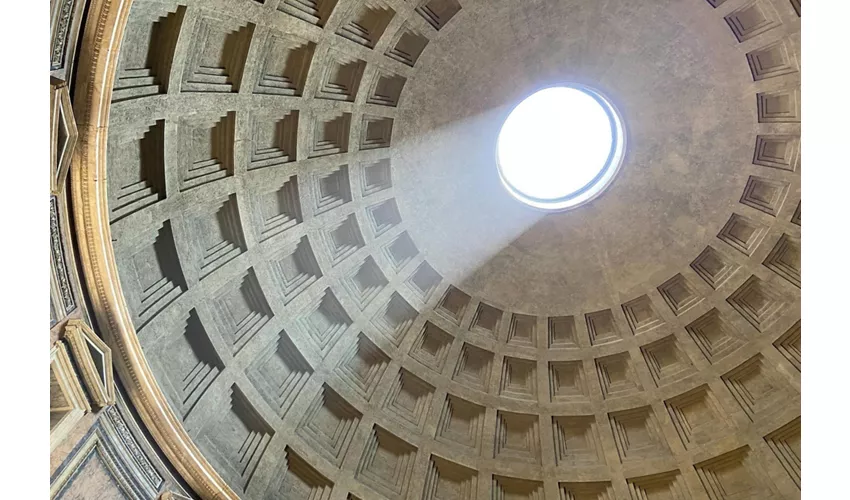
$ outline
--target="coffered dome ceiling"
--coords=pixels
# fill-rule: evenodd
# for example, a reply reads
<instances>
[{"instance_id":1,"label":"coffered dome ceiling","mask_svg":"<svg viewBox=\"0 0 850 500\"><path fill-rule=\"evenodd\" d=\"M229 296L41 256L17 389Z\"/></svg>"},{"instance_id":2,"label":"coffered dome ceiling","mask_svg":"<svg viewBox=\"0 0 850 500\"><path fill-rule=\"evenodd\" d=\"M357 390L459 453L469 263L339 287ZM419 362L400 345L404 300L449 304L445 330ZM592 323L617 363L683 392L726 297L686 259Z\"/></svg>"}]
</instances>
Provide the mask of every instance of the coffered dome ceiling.
<instances>
[{"instance_id":1,"label":"coffered dome ceiling","mask_svg":"<svg viewBox=\"0 0 850 500\"><path fill-rule=\"evenodd\" d=\"M707 22L706 6L698 2L654 2L651 6L625 2L504 2L479 2L465 7L468 21L448 26L432 50L422 54L421 68L406 87L393 154L403 216L434 267L463 288L510 308L537 314L567 314L616 304L641 286L673 275L710 241L734 209L747 178L746 168L731 168L752 153L752 136L755 132L752 79L725 22ZM596 202L572 212L545 217L514 202L492 172L496 136L510 109L534 89L564 81L579 81L605 90L623 112L630 136L626 165L607 194Z\"/></svg>"},{"instance_id":2,"label":"coffered dome ceiling","mask_svg":"<svg viewBox=\"0 0 850 500\"><path fill-rule=\"evenodd\" d=\"M134 0L120 52L109 122L107 181L112 240L122 288L143 352L170 407L210 464L236 493L246 498L533 499L798 498L800 494L800 215L799 0L588 1L584 0L189 0L178 2ZM495 163L496 136L510 109L537 89L568 81L603 91L623 115L629 145L619 175L600 197L573 210L549 214L523 206L501 186Z\"/></svg>"}]
</instances>

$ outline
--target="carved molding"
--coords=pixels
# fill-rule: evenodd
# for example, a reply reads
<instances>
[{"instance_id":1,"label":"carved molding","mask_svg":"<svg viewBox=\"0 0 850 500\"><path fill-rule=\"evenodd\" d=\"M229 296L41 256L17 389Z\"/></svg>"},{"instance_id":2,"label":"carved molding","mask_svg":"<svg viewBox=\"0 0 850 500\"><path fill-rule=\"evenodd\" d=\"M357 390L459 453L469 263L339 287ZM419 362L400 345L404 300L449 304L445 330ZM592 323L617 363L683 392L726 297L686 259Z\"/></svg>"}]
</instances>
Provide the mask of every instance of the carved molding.
<instances>
[{"instance_id":1,"label":"carved molding","mask_svg":"<svg viewBox=\"0 0 850 500\"><path fill-rule=\"evenodd\" d=\"M112 364L112 356L110 348L80 319L71 319L65 324L64 337L70 348L79 369L80 374L87 389L92 402L95 406L101 408L115 403L115 397Z\"/></svg>"},{"instance_id":2,"label":"carved molding","mask_svg":"<svg viewBox=\"0 0 850 500\"><path fill-rule=\"evenodd\" d=\"M83 439L69 459L60 469L59 473L51 479L50 499L60 499L65 496L65 492L72 488L75 480L78 476L77 472L93 459L99 460L109 473L110 478L114 480L122 496L135 500L142 498L133 494L133 491L125 477L121 474L113 454L108 452L102 445L102 441L97 433L92 433Z\"/></svg>"},{"instance_id":3,"label":"carved molding","mask_svg":"<svg viewBox=\"0 0 850 500\"><path fill-rule=\"evenodd\" d=\"M95 493L103 497L115 498L114 494L120 493L121 497L136 500L146 500L155 498L164 481L141 451L118 410L113 406L104 410L106 417L100 419L80 441L50 478L50 498L60 499L65 497L78 498L81 493L87 497ZM99 482L95 485L86 480L91 478L91 474L85 471L92 461L97 461L109 477L110 481L105 484ZM74 484L81 479L83 484ZM98 491L91 491L93 485Z\"/></svg>"},{"instance_id":4,"label":"carved molding","mask_svg":"<svg viewBox=\"0 0 850 500\"><path fill-rule=\"evenodd\" d=\"M130 431L125 421L118 410L115 406L110 406L104 410L105 415L110 421L116 436L145 478L153 488L157 489L164 481L162 477L156 470L142 451L138 443Z\"/></svg>"},{"instance_id":5,"label":"carved molding","mask_svg":"<svg viewBox=\"0 0 850 500\"><path fill-rule=\"evenodd\" d=\"M50 66L51 75L65 81L70 77L73 66L82 15L86 2L85 0L57 0L51 1Z\"/></svg>"},{"instance_id":6,"label":"carved molding","mask_svg":"<svg viewBox=\"0 0 850 500\"><path fill-rule=\"evenodd\" d=\"M61 69L65 59L65 49L67 44L68 34L70 28L75 0L61 0L56 3L52 18L51 43L50 70Z\"/></svg>"},{"instance_id":7,"label":"carved molding","mask_svg":"<svg viewBox=\"0 0 850 500\"><path fill-rule=\"evenodd\" d=\"M66 259L63 241L63 232L57 196L50 196L50 227L52 278L51 283L52 294L57 306L62 306L61 315L57 314L57 319L65 317L76 309L76 302L72 287L72 282Z\"/></svg>"},{"instance_id":8,"label":"carved molding","mask_svg":"<svg viewBox=\"0 0 850 500\"><path fill-rule=\"evenodd\" d=\"M50 444L51 452L63 441L67 434L91 408L86 398L85 393L77 376L72 366L70 358L63 342L59 341L52 346L50 353L50 414L51 418L50 429Z\"/></svg>"},{"instance_id":9,"label":"carved molding","mask_svg":"<svg viewBox=\"0 0 850 500\"><path fill-rule=\"evenodd\" d=\"M50 104L51 108L50 121L50 156L51 192L57 194L63 192L74 149L78 139L78 131L73 112L68 88L66 83L51 77L50 90Z\"/></svg>"},{"instance_id":10,"label":"carved molding","mask_svg":"<svg viewBox=\"0 0 850 500\"><path fill-rule=\"evenodd\" d=\"M120 284L111 242L105 178L109 111L118 60L116 56L124 33L131 4L130 0L92 0L79 56L74 105L79 133L78 146L74 152L71 176L74 213L82 267L93 310L102 333L115 354L115 368L127 388L131 400L145 426L171 463L194 491L204 498L239 498L211 466L192 440L168 404L150 369L139 342Z\"/></svg>"}]
</instances>

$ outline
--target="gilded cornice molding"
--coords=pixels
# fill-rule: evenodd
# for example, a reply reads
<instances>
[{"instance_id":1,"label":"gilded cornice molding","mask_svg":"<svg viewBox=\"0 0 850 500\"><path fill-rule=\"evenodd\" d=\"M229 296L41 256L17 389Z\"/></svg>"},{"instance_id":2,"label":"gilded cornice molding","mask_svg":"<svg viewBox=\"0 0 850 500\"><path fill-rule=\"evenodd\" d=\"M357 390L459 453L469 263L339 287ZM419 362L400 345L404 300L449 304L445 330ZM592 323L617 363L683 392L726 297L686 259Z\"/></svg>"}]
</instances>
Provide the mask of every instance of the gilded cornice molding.
<instances>
[{"instance_id":1,"label":"gilded cornice molding","mask_svg":"<svg viewBox=\"0 0 850 500\"><path fill-rule=\"evenodd\" d=\"M113 83L118 62L118 53L130 10L132 0L93 0L90 5L80 53L73 106L79 132L78 145L73 156L71 176L73 206L82 267L98 326L114 353L114 364L142 421L168 459L194 491L206 499L238 498L237 494L226 484L198 449L168 404L152 373L143 353L121 288L112 246L107 207L106 162L109 114Z\"/></svg>"}]
</instances>

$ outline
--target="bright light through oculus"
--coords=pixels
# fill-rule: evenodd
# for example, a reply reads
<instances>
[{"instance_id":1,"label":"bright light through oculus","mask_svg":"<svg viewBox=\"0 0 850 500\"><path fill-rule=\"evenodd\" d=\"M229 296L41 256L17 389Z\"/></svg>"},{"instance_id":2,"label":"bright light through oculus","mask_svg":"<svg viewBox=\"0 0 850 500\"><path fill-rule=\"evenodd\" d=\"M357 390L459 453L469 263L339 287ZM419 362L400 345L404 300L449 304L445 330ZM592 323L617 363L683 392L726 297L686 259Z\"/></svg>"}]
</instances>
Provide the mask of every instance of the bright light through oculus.
<instances>
[{"instance_id":1,"label":"bright light through oculus","mask_svg":"<svg viewBox=\"0 0 850 500\"><path fill-rule=\"evenodd\" d=\"M501 180L511 194L528 205L547 210L563 210L577 206L592 199L608 186L619 168L624 154L625 139L621 119L612 105L597 91L578 85L547 88L539 91L526 98L509 114L499 134L497 145L497 163Z\"/></svg>"}]
</instances>

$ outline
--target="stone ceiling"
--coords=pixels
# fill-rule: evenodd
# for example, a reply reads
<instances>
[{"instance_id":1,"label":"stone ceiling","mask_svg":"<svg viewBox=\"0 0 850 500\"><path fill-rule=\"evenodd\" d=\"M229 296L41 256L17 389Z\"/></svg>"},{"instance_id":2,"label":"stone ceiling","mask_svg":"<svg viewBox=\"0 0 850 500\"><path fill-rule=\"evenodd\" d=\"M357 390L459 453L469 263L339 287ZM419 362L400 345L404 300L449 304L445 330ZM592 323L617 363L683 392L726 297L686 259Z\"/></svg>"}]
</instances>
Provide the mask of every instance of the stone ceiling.
<instances>
[{"instance_id":1,"label":"stone ceiling","mask_svg":"<svg viewBox=\"0 0 850 500\"><path fill-rule=\"evenodd\" d=\"M748 162L757 128L752 101L755 87L739 48L724 22L706 22L704 5L698 2L607 3L597 2L487 2L465 4L467 24L459 20L422 56L421 69L405 88L393 154L402 213L435 269L469 291L508 308L536 314L572 314L618 304L643 285L656 285L682 268L714 237L738 202L748 172L737 165ZM622 111L627 126L629 150L622 171L604 197L576 211L548 216L520 206L503 189L493 169L496 136L511 107L538 87L573 80L603 89Z\"/></svg>"},{"instance_id":2,"label":"stone ceiling","mask_svg":"<svg viewBox=\"0 0 850 500\"><path fill-rule=\"evenodd\" d=\"M107 180L113 245L124 295L145 354L173 411L217 472L244 498L374 499L798 498L800 494L800 216L799 3L786 0L572 1L442 0L135 0L119 57L110 117ZM535 89L565 80L588 84L604 91L624 115L629 145L620 175L602 196L575 211L546 215L522 206L501 188L494 164L494 139L510 107Z\"/></svg>"}]
</instances>

